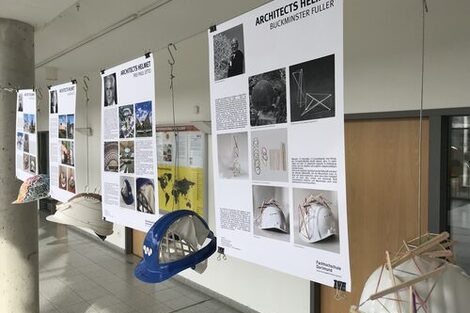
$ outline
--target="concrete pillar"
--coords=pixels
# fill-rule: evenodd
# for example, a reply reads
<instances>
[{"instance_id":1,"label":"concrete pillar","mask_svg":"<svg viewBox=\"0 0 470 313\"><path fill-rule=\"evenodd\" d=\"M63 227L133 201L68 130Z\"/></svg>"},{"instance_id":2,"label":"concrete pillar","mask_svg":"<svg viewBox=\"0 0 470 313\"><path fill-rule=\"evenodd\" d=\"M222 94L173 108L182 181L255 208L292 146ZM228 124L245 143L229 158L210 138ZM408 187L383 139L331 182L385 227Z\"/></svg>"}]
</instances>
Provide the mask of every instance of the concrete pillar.
<instances>
[{"instance_id":1,"label":"concrete pillar","mask_svg":"<svg viewBox=\"0 0 470 313\"><path fill-rule=\"evenodd\" d=\"M0 90L0 311L7 313L39 313L38 243L38 227L36 203L21 205L12 205L11 202L16 198L20 182L15 177L15 148L16 94ZM32 88L34 83L34 30L32 26L21 22L0 18L0 87L7 87Z\"/></svg>"}]
</instances>

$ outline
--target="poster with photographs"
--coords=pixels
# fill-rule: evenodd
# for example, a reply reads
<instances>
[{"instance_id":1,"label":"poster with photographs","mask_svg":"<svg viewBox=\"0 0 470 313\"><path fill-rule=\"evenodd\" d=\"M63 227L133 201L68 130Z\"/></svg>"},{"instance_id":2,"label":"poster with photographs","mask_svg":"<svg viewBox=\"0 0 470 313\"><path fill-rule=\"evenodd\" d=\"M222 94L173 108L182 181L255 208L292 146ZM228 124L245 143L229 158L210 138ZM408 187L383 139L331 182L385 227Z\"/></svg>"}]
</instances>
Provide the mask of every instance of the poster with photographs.
<instances>
[{"instance_id":1,"label":"poster with photographs","mask_svg":"<svg viewBox=\"0 0 470 313\"><path fill-rule=\"evenodd\" d=\"M76 126L76 101L77 85L73 81L59 85L53 86L49 89L49 157L50 179L50 189L51 197L62 202L66 202L77 193L76 182L76 166L75 162L76 150L75 132Z\"/></svg>"},{"instance_id":2,"label":"poster with photographs","mask_svg":"<svg viewBox=\"0 0 470 313\"><path fill-rule=\"evenodd\" d=\"M207 148L206 134L193 125L186 125L166 126L162 125L157 127L157 149L158 171L158 184L159 210L161 214L183 209L194 211L207 220L208 213L207 208Z\"/></svg>"},{"instance_id":3,"label":"poster with photographs","mask_svg":"<svg viewBox=\"0 0 470 313\"><path fill-rule=\"evenodd\" d=\"M32 90L19 90L17 93L16 118L16 155L15 159L16 169L16 177L21 180L24 181L30 177L38 174L37 161L37 128L36 93Z\"/></svg>"},{"instance_id":4,"label":"poster with photographs","mask_svg":"<svg viewBox=\"0 0 470 313\"><path fill-rule=\"evenodd\" d=\"M348 291L351 287L346 198L344 128L343 49L343 0L295 1L276 0L218 26L208 32L210 79L214 189L217 233L220 244L226 254L300 277Z\"/></svg>"},{"instance_id":5,"label":"poster with photographs","mask_svg":"<svg viewBox=\"0 0 470 313\"><path fill-rule=\"evenodd\" d=\"M101 76L102 80L102 100L101 159L103 207L103 217L109 221L145 232L150 228L159 217L157 187L158 182L157 173L156 140L155 123L156 119L155 112L154 61L152 56L148 55L103 71Z\"/></svg>"}]
</instances>

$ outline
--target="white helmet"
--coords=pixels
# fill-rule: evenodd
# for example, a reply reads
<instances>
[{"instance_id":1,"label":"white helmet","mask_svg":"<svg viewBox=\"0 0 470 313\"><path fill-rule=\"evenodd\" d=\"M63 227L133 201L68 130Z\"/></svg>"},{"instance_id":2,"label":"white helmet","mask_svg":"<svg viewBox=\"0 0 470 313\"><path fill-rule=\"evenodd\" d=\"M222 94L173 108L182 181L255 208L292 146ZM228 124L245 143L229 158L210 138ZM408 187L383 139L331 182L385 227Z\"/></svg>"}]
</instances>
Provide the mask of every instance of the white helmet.
<instances>
[{"instance_id":1,"label":"white helmet","mask_svg":"<svg viewBox=\"0 0 470 313\"><path fill-rule=\"evenodd\" d=\"M56 206L56 214L51 215L46 218L49 221L57 223L92 229L103 241L105 238L113 233L113 223L102 220L102 208L101 195L92 193L80 193L73 197L67 202Z\"/></svg>"},{"instance_id":2,"label":"white helmet","mask_svg":"<svg viewBox=\"0 0 470 313\"><path fill-rule=\"evenodd\" d=\"M305 199L303 204L299 205L299 233L302 240L308 243L312 243L317 242L334 235L337 234L336 226L336 222L330 207L331 203L321 195L315 196L311 195Z\"/></svg>"},{"instance_id":3,"label":"white helmet","mask_svg":"<svg viewBox=\"0 0 470 313\"><path fill-rule=\"evenodd\" d=\"M279 231L285 233L289 233L288 223L287 225L286 219L279 203L275 199L271 199L268 201L264 201L259 208L261 212L257 219L259 222L259 228L265 230L270 230Z\"/></svg>"}]
</instances>

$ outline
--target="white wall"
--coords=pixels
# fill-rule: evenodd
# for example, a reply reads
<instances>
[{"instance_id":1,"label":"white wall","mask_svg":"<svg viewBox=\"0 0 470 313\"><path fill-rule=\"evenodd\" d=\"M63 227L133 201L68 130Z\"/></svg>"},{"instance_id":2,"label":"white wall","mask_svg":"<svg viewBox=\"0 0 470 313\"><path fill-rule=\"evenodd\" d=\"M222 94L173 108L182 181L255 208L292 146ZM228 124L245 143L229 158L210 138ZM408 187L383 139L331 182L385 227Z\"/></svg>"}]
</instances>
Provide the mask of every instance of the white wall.
<instances>
[{"instance_id":1,"label":"white wall","mask_svg":"<svg viewBox=\"0 0 470 313\"><path fill-rule=\"evenodd\" d=\"M344 6L345 106L345 113L358 113L409 110L416 110L420 108L421 67L422 15L421 10L422 0L358 0L350 1L344 0ZM427 0L429 11L426 16L424 96L424 109L430 109L450 107L465 107L470 105L470 18L470 2L466 0Z\"/></svg>"},{"instance_id":2,"label":"white wall","mask_svg":"<svg viewBox=\"0 0 470 313\"><path fill-rule=\"evenodd\" d=\"M419 108L421 79L421 0L345 0L344 42L345 46L345 113L357 113L404 110L415 110ZM462 107L469 106L470 74L470 2L465 0L428 0L430 11L427 16L424 108ZM182 275L210 289L261 312L271 313L284 312L309 313L309 282L304 280L232 258L219 262L212 256L208 270L202 275L186 270ZM203 33L177 45L175 72L176 121L181 122L210 120L207 35ZM94 133L89 139L90 161L88 167L90 186L100 186L100 91L99 68L88 74L90 78L90 107L88 111L89 122ZM170 101L168 54L166 50L156 52L156 92L157 122L169 124L172 120ZM213 183L209 174L209 225L214 229ZM124 247L124 232L122 227L116 227L116 234L108 240ZM59 83L74 78L79 80L82 88L81 77L59 71ZM80 164L77 177L79 192L84 185L83 179L86 168ZM52 82L45 82L43 70L37 72L38 85L46 90L44 86ZM77 105L83 111L84 96L80 87ZM40 115L39 129L47 129L44 116ZM197 104L200 108L200 113L195 115L193 108ZM77 117L77 127L83 126L82 122ZM305 40L311 39L307 31ZM83 155L77 161L83 162Z\"/></svg>"}]
</instances>

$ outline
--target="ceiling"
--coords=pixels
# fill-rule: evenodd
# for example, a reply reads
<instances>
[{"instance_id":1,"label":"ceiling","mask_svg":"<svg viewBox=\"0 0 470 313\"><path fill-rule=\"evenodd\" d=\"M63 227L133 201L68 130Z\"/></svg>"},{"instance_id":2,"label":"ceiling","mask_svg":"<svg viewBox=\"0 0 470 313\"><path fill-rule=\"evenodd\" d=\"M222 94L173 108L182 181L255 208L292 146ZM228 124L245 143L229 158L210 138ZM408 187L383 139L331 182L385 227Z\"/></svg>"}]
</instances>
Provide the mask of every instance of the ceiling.
<instances>
[{"instance_id":1,"label":"ceiling","mask_svg":"<svg viewBox=\"0 0 470 313\"><path fill-rule=\"evenodd\" d=\"M53 18L40 14L46 6L38 8L38 14L42 19L37 25L35 35L35 46L36 68L53 67L65 72L77 75L105 68L120 63L149 51L153 51L166 47L168 43L179 41L205 31L212 25L220 23L250 10L270 1L268 0L196 0L107 0L55 1L49 0L49 2L67 2L69 7L63 11L56 8L57 16ZM31 0L18 3L31 4L39 1ZM75 3L79 4L79 10L77 10ZM15 5L17 11L20 5ZM13 0L6 1L13 4Z\"/></svg>"},{"instance_id":2,"label":"ceiling","mask_svg":"<svg viewBox=\"0 0 470 313\"><path fill-rule=\"evenodd\" d=\"M76 0L0 0L0 17L18 20L33 25L37 29L43 27L57 17L59 17L63 11L72 6L78 1Z\"/></svg>"}]
</instances>

